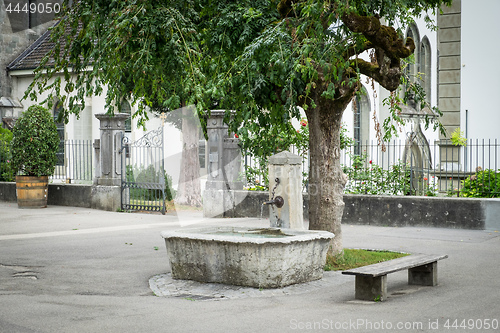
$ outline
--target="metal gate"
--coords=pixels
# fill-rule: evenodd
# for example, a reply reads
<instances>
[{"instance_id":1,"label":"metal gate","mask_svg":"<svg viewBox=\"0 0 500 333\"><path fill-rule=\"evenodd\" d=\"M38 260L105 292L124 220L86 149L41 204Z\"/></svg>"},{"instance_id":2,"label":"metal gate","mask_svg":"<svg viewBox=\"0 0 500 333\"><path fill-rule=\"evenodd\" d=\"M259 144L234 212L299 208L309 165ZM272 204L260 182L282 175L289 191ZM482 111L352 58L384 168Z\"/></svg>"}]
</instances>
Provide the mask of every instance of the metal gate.
<instances>
[{"instance_id":1,"label":"metal gate","mask_svg":"<svg viewBox=\"0 0 500 333\"><path fill-rule=\"evenodd\" d=\"M163 126L155 130L150 132L139 139L132 142L126 135L122 139L122 146L121 150L122 154L121 191L121 205L123 210L128 211L158 211L165 215L166 209L165 201L166 197L166 187L164 164L163 133Z\"/></svg>"}]
</instances>

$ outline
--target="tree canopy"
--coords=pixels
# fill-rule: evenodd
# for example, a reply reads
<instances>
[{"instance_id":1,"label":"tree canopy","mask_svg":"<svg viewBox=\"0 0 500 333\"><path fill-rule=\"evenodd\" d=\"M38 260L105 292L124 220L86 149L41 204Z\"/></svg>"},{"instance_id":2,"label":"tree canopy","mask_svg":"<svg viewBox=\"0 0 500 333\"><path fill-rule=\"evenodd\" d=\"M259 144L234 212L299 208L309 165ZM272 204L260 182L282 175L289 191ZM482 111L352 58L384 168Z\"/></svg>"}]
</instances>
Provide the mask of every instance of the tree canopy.
<instances>
[{"instance_id":1,"label":"tree canopy","mask_svg":"<svg viewBox=\"0 0 500 333\"><path fill-rule=\"evenodd\" d=\"M401 28L413 18L452 0L302 1L211 1L205 0L165 1L107 1L81 0L68 7L67 0L60 24L53 28L52 36L55 46L43 60L37 71L36 83L30 89L32 99L42 90L51 90L50 103L56 96L66 107L63 116L83 110L86 95L101 94L104 85L108 85L107 107L119 105L123 96L139 103L138 119L147 120L146 108L160 111L176 109L183 105L196 104L200 113L215 106L243 110L236 122L261 117L264 108L267 122L282 122L291 116L298 116L297 107L307 108L314 105L311 92L317 89L317 79L323 80L322 95L332 100L338 99L339 84L351 88L358 82L360 73L369 76L391 91L399 85L399 59L408 57L413 51L411 41L401 43L401 32L390 27L397 21ZM372 51L372 61L363 60L358 56L365 51ZM62 84L58 73L63 73L66 84ZM380 18L387 22L387 26L381 25ZM51 76L57 81L49 85Z\"/></svg>"}]
</instances>

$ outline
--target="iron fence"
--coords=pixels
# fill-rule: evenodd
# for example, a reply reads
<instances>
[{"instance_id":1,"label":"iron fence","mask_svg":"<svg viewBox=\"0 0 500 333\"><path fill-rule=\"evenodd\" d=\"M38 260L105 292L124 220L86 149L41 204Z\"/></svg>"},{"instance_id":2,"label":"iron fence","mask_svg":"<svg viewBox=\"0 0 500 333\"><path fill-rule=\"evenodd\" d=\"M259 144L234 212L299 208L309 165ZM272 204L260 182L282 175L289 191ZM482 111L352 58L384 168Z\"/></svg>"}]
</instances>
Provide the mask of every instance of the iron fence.
<instances>
[{"instance_id":1,"label":"iron fence","mask_svg":"<svg viewBox=\"0 0 500 333\"><path fill-rule=\"evenodd\" d=\"M93 145L91 140L66 140L61 142L57 156L57 161L54 174L49 177L52 181L61 181L69 183L91 183L95 173L95 169L93 161L94 150ZM11 156L8 142L0 141L0 181L14 181L14 172L10 165Z\"/></svg>"},{"instance_id":2,"label":"iron fence","mask_svg":"<svg viewBox=\"0 0 500 333\"><path fill-rule=\"evenodd\" d=\"M347 193L388 194L408 194L427 195L446 194L455 196L500 197L500 146L497 139L468 139L465 146L458 146L447 140L440 140L432 142L413 140L396 140L381 146L374 142L358 143L355 155L353 146L341 152L341 163L344 171L349 177L346 189ZM54 173L50 178L54 181L60 181L80 183L91 183L95 173L93 143L89 140L65 140L58 153L58 164ZM262 185L265 189L267 165L265 161L259 161L246 154L243 167L249 186ZM13 173L9 168L11 159L9 145L0 140L0 181L9 181L9 175ZM302 165L305 191L307 190L307 177L309 166L307 152L304 152ZM298 153L293 147L291 152Z\"/></svg>"},{"instance_id":3,"label":"iron fence","mask_svg":"<svg viewBox=\"0 0 500 333\"><path fill-rule=\"evenodd\" d=\"M58 160L54 174L49 178L53 180L62 180L68 183L91 183L95 173L95 169L93 161L94 151L93 145L91 140L65 140L61 145L57 154Z\"/></svg>"},{"instance_id":4,"label":"iron fence","mask_svg":"<svg viewBox=\"0 0 500 333\"><path fill-rule=\"evenodd\" d=\"M350 147L342 151L340 159L343 170L348 176L348 182L346 186L346 193L384 194L403 195L439 195L478 197L500 197L500 147L497 139L488 140L478 139L469 139L464 146L455 145L449 140L424 141L412 140L396 140L386 143L382 146L373 141L358 143L356 147ZM250 188L257 183L265 186L267 165L246 154L244 169ZM308 155L304 154L303 168L304 182L304 190L307 191Z\"/></svg>"}]
</instances>

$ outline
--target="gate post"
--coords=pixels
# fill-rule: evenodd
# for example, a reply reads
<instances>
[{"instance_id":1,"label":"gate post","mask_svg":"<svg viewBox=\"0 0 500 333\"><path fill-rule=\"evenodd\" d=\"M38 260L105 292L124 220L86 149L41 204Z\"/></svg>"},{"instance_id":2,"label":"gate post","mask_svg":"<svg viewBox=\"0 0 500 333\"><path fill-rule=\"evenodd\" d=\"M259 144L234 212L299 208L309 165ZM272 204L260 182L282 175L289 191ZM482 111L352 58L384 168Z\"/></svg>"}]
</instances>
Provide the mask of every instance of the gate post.
<instances>
[{"instance_id":1,"label":"gate post","mask_svg":"<svg viewBox=\"0 0 500 333\"><path fill-rule=\"evenodd\" d=\"M121 143L125 127L125 121L130 115L123 113L117 113L113 115L105 114L96 114L95 116L100 122L100 145L99 150L100 154L98 172L96 175L96 180L92 189L92 208L111 211L116 211L121 209L121 165L122 161L121 154Z\"/></svg>"},{"instance_id":2,"label":"gate post","mask_svg":"<svg viewBox=\"0 0 500 333\"><path fill-rule=\"evenodd\" d=\"M212 110L210 117L207 122L207 129L208 141L207 145L208 153L207 181L203 195L203 209L205 217L231 217L235 216L234 208L236 204L234 190L243 190L243 183L237 180L241 170L241 152L238 144L240 139L231 137L230 138L228 125L224 123L225 110Z\"/></svg>"}]
</instances>

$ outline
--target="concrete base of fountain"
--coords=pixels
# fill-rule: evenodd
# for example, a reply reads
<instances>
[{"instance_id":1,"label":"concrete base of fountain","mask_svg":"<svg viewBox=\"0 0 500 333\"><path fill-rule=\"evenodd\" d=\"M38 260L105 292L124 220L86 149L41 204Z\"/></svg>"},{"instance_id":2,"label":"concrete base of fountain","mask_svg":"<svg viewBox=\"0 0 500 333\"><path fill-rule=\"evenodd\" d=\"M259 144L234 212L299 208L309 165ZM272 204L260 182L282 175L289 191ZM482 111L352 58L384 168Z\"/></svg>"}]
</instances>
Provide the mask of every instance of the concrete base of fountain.
<instances>
[{"instance_id":1,"label":"concrete base of fountain","mask_svg":"<svg viewBox=\"0 0 500 333\"><path fill-rule=\"evenodd\" d=\"M173 278L191 280L202 282L211 282L260 288L278 288L294 284L321 279L323 275L323 269L330 240L335 236L331 232L321 231L269 228L221 227L210 227L163 232L162 236L165 240Z\"/></svg>"}]
</instances>

